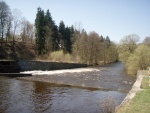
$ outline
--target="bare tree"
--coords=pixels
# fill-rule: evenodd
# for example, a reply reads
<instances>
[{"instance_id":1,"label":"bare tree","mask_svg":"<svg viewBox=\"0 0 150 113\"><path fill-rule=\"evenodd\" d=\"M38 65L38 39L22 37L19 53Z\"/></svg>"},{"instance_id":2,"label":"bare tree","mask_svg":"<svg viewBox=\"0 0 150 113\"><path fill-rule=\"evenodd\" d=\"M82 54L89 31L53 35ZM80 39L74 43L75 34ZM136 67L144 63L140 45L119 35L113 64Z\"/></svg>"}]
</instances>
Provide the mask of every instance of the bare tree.
<instances>
[{"instance_id":1,"label":"bare tree","mask_svg":"<svg viewBox=\"0 0 150 113\"><path fill-rule=\"evenodd\" d=\"M27 20L24 18L23 20L22 18L21 25L21 33L22 41L25 42L31 42L32 44L34 33L34 28L33 24L32 24Z\"/></svg>"},{"instance_id":2,"label":"bare tree","mask_svg":"<svg viewBox=\"0 0 150 113\"><path fill-rule=\"evenodd\" d=\"M88 52L89 64L95 65L99 63L98 62L100 56L99 51L100 53L100 40L99 35L95 32L90 32L89 35L88 39L89 37L88 48Z\"/></svg>"},{"instance_id":3,"label":"bare tree","mask_svg":"<svg viewBox=\"0 0 150 113\"><path fill-rule=\"evenodd\" d=\"M137 42L139 41L140 37L139 36L135 34L130 34L132 35L128 35L123 38L120 42L120 44L124 46L126 50L130 52L131 53L135 50L137 46Z\"/></svg>"},{"instance_id":4,"label":"bare tree","mask_svg":"<svg viewBox=\"0 0 150 113\"><path fill-rule=\"evenodd\" d=\"M143 42L144 44L150 47L150 36L148 37L146 37Z\"/></svg>"},{"instance_id":5,"label":"bare tree","mask_svg":"<svg viewBox=\"0 0 150 113\"><path fill-rule=\"evenodd\" d=\"M21 21L21 14L20 10L16 9L14 9L12 13L13 17L13 43L15 41L15 37L16 31Z\"/></svg>"},{"instance_id":6,"label":"bare tree","mask_svg":"<svg viewBox=\"0 0 150 113\"><path fill-rule=\"evenodd\" d=\"M6 23L10 23L10 17L11 15L9 7L4 1L1 1L0 4L0 35L3 41L4 35L6 35L7 29L8 31L7 26L8 24Z\"/></svg>"},{"instance_id":7,"label":"bare tree","mask_svg":"<svg viewBox=\"0 0 150 113\"><path fill-rule=\"evenodd\" d=\"M12 24L12 16L9 16L8 20L6 24L7 28L5 29L7 30L6 33L6 43L11 36L11 32Z\"/></svg>"}]
</instances>

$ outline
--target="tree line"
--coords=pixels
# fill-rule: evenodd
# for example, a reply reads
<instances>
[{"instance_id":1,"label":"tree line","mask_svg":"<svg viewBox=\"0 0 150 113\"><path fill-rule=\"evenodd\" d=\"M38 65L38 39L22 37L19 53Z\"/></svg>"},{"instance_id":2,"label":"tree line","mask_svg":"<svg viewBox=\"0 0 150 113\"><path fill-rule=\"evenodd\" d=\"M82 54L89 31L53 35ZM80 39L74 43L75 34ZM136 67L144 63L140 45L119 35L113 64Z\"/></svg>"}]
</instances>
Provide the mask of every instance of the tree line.
<instances>
[{"instance_id":1,"label":"tree line","mask_svg":"<svg viewBox=\"0 0 150 113\"><path fill-rule=\"evenodd\" d=\"M98 36L100 35L95 32L90 32L88 35L87 33L84 29L80 30L76 29L73 25L69 27L65 25L65 24L62 20L59 24L59 26L56 25L54 20L52 18L51 14L48 9L45 13L40 7L37 10L37 12L35 22L35 30L36 42L37 50L39 55L44 54L51 52L62 50L64 53L65 54L69 53L76 57L81 57L79 58L83 61L82 62L92 65L99 64L100 62L107 63L113 62L118 60L118 56L116 44L110 40L110 39L107 35L105 39L103 36Z\"/></svg>"},{"instance_id":2,"label":"tree line","mask_svg":"<svg viewBox=\"0 0 150 113\"><path fill-rule=\"evenodd\" d=\"M10 41L14 41L12 42L19 40L23 41L24 42L31 42L31 44L34 40L34 25L29 22L28 20L23 17L22 18L22 14L20 10L16 9L11 10L9 6L5 1L0 1L0 40L3 41L7 42Z\"/></svg>"},{"instance_id":3,"label":"tree line","mask_svg":"<svg viewBox=\"0 0 150 113\"><path fill-rule=\"evenodd\" d=\"M38 55L48 54L52 52L59 51L63 51L64 54L69 54L73 56L73 57L77 57L84 63L90 64L107 63L117 61L118 59L117 47L115 43L111 41L109 37L105 36L107 37L99 36L95 31L88 33L83 29L78 29L73 26L74 25L68 26L66 26L64 22L60 21L59 25L57 26L54 21L49 10L48 9L45 13L41 8L37 8L37 12L35 22L34 24L30 23L28 20L23 17L22 16L21 12L17 9L11 10L9 6L5 1L1 1L0 4L0 40L4 42L13 41L19 41L29 43L34 43L36 46L36 50Z\"/></svg>"},{"instance_id":4,"label":"tree line","mask_svg":"<svg viewBox=\"0 0 150 113\"><path fill-rule=\"evenodd\" d=\"M74 29L72 25L71 27L65 26L65 25L63 21L60 22L59 27L55 24L55 22L52 18L51 14L48 9L46 12L46 14L40 7L39 9L38 7L35 21L35 25L36 33L35 31L36 40L37 50L39 55L42 54L44 54L50 52L56 51L61 49L65 52L63 53L71 53L72 51L72 43L71 39L74 32Z\"/></svg>"},{"instance_id":5,"label":"tree line","mask_svg":"<svg viewBox=\"0 0 150 113\"><path fill-rule=\"evenodd\" d=\"M4 1L0 1L0 41L14 41L18 39L19 38L23 42L30 43L34 43L36 46L36 50L39 56L45 54L43 55L47 55L50 53L58 51L63 51L64 54L68 54L76 58L79 58L82 63L86 63L92 65L100 64L102 63L104 64L117 61L119 60L123 62L125 64L128 74L135 75L138 69L146 69L149 65L150 67L150 37L146 37L142 43L139 43L139 36L135 34L128 35L122 38L119 44L117 44L110 40L109 36L104 37L93 31L88 33L83 29L78 29L72 25L70 26L66 26L64 22L60 21L59 25L57 26L51 15L50 11L48 9L45 13L41 8L37 8L37 12L35 22L35 24L30 23L27 19L23 18L20 11L17 9L15 9L11 11L8 5Z\"/></svg>"},{"instance_id":6,"label":"tree line","mask_svg":"<svg viewBox=\"0 0 150 113\"><path fill-rule=\"evenodd\" d=\"M135 34L130 34L132 35L128 35L122 38L118 46L119 59L125 64L127 71L129 75L136 75L138 70L140 70L147 69L150 65L150 37L146 37L142 43L139 43L140 36L139 38L139 36Z\"/></svg>"}]
</instances>

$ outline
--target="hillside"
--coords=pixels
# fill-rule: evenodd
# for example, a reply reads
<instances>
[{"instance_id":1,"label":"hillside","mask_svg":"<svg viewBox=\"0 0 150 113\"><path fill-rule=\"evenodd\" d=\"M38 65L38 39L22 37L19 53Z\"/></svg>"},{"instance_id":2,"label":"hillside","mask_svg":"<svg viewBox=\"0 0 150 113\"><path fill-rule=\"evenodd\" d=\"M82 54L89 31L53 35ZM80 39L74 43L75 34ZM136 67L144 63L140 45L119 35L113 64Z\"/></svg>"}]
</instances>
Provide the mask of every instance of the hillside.
<instances>
[{"instance_id":1,"label":"hillside","mask_svg":"<svg viewBox=\"0 0 150 113\"><path fill-rule=\"evenodd\" d=\"M14 42L14 44L13 46L13 42L6 42L8 43L4 42L0 42L0 59L8 59L10 60L15 58L16 59L23 59L30 60L35 59L36 55L36 51L35 51L36 49L34 44L21 42Z\"/></svg>"}]
</instances>

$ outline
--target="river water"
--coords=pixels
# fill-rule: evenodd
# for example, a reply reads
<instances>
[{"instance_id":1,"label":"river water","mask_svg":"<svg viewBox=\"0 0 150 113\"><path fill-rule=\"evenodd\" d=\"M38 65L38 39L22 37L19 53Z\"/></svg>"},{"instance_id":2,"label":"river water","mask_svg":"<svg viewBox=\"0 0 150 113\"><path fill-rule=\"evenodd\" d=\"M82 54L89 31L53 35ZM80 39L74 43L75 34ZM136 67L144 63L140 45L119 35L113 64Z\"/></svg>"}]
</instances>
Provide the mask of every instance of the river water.
<instances>
[{"instance_id":1,"label":"river water","mask_svg":"<svg viewBox=\"0 0 150 113\"><path fill-rule=\"evenodd\" d=\"M94 67L97 69L101 70L101 71L81 73L78 73L78 75L81 75L84 79L83 75L87 78L85 75L91 76L89 78L93 80L93 77L95 81L86 80L86 82L82 81L84 85L85 86L90 82L90 88L88 87L73 87L66 85L61 85L42 82L34 81L30 81L18 79L14 78L0 77L0 113L100 113L105 112L110 109L112 108L114 110L115 107L120 104L127 94L127 93L131 88L135 80L135 78L129 76L125 73L123 64L119 62L119 63L112 64L104 67ZM71 80L71 75L77 75L77 73L72 74L68 74L66 75L70 75L68 80ZM102 87L107 90L100 90L102 89L97 87ZM100 76L99 76L98 80L95 79L98 75L102 75ZM100 83L101 84L97 85L92 85L92 83L95 84ZM62 76L62 82L64 78ZM54 81L56 82L55 79L54 77ZM76 80L75 78L74 81Z\"/></svg>"}]
</instances>

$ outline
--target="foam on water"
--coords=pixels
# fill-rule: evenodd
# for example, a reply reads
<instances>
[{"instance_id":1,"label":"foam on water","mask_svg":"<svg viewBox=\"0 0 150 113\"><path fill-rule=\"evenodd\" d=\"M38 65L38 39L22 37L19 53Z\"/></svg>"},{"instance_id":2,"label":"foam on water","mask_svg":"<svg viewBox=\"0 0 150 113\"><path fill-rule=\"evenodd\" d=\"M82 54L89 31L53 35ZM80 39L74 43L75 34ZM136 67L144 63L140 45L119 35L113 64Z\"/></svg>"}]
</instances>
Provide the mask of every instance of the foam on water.
<instances>
[{"instance_id":1,"label":"foam on water","mask_svg":"<svg viewBox=\"0 0 150 113\"><path fill-rule=\"evenodd\" d=\"M25 74L39 75L50 75L57 74L70 73L74 73L87 72L96 71L100 71L98 69L90 68L80 68L76 69L70 69L60 70L46 71L37 70L31 71L19 72Z\"/></svg>"}]
</instances>

